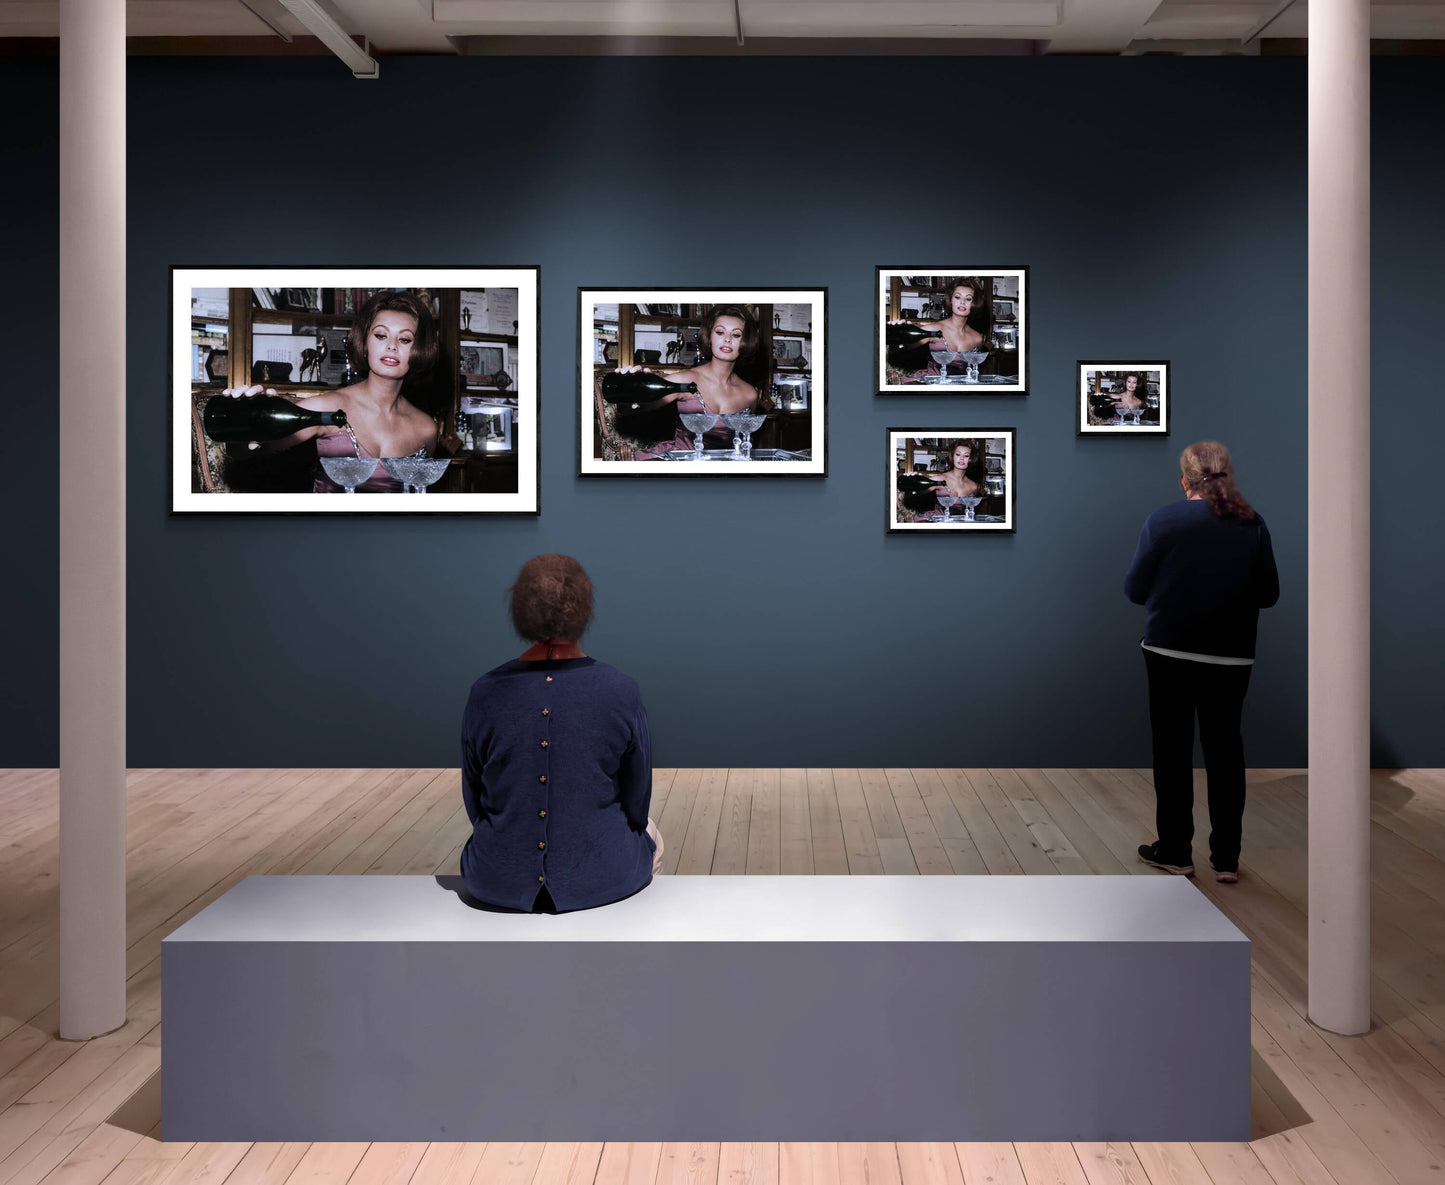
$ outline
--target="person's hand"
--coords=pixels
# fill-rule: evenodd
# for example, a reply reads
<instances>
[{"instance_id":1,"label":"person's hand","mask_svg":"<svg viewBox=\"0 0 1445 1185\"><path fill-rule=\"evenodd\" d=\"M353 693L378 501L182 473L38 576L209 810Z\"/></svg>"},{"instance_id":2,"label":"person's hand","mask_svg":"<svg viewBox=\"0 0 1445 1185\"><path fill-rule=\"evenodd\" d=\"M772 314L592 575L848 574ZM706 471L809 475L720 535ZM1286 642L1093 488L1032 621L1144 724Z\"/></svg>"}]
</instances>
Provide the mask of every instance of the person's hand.
<instances>
[{"instance_id":1,"label":"person's hand","mask_svg":"<svg viewBox=\"0 0 1445 1185\"><path fill-rule=\"evenodd\" d=\"M235 398L248 398L263 394L270 396L276 395L275 388L264 388L261 384L236 388L226 388L220 393L224 396Z\"/></svg>"}]
</instances>

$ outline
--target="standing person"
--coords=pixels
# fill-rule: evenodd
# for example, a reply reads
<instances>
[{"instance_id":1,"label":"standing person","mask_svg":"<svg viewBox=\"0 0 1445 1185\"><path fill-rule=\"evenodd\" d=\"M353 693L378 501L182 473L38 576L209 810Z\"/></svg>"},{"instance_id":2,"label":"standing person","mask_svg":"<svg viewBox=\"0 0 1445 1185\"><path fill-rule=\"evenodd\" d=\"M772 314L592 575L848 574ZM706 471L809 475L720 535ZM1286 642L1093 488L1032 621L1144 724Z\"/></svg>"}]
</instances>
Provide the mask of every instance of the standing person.
<instances>
[{"instance_id":1,"label":"standing person","mask_svg":"<svg viewBox=\"0 0 1445 1185\"><path fill-rule=\"evenodd\" d=\"M1158 509L1147 518L1124 583L1125 595L1147 608L1143 648L1148 676L1158 840L1137 849L1143 862L1175 874L1192 875L1193 802L1192 757L1196 714L1207 772L1211 863L1219 883L1237 882L1245 788L1245 771L1241 730L1242 706L1254 661L1258 612L1277 603L1280 587L1269 533L1262 519L1236 487L1229 450L1217 441L1191 443L1180 456L1184 501Z\"/></svg>"},{"instance_id":2,"label":"standing person","mask_svg":"<svg viewBox=\"0 0 1445 1185\"><path fill-rule=\"evenodd\" d=\"M577 644L592 618L593 586L579 563L570 557L549 553L525 563L509 593L513 628L532 645L519 657L488 672L473 684L462 722L462 797L473 831L462 852L461 871L471 896L486 904L533 912L573 911L614 902L641 890L661 867L663 841L649 815L652 770L647 716L635 681L584 653Z\"/></svg>"},{"instance_id":3,"label":"standing person","mask_svg":"<svg viewBox=\"0 0 1445 1185\"><path fill-rule=\"evenodd\" d=\"M725 414L770 410L770 402L761 393L767 370L759 366L761 335L757 318L747 305L714 305L702 319L699 337L699 362L689 369L666 373L667 380L681 384L696 383L698 392L673 392L652 402L618 406L616 425L620 433L646 440L671 436L638 455L639 460L656 459L655 454L674 450L692 452L695 438L680 421L681 414ZM704 448L730 448L735 433L720 420L704 434ZM641 368L625 367L620 374Z\"/></svg>"}]
</instances>

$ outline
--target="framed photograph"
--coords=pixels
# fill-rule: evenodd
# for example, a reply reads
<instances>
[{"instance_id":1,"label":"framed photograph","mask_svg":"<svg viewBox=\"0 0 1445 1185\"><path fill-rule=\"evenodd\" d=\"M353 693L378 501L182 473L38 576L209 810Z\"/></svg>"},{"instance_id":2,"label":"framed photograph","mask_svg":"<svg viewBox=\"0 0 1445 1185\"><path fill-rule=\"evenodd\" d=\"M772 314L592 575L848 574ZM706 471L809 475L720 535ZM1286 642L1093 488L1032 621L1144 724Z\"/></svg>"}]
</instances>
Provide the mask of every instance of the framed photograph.
<instances>
[{"instance_id":1,"label":"framed photograph","mask_svg":"<svg viewBox=\"0 0 1445 1185\"><path fill-rule=\"evenodd\" d=\"M463 339L458 350L460 371L468 390L506 390L513 384L509 372L508 346L505 342L471 341Z\"/></svg>"},{"instance_id":2,"label":"framed photograph","mask_svg":"<svg viewBox=\"0 0 1445 1185\"><path fill-rule=\"evenodd\" d=\"M1081 361L1077 365L1077 435L1169 435L1170 402L1169 381L1169 363L1165 361Z\"/></svg>"},{"instance_id":3,"label":"framed photograph","mask_svg":"<svg viewBox=\"0 0 1445 1185\"><path fill-rule=\"evenodd\" d=\"M875 273L875 372L878 395L1027 394L1028 385L1028 267L878 267Z\"/></svg>"},{"instance_id":4,"label":"framed photograph","mask_svg":"<svg viewBox=\"0 0 1445 1185\"><path fill-rule=\"evenodd\" d=\"M1016 532L1016 445L1014 428L887 428L886 522L889 532L1011 533Z\"/></svg>"},{"instance_id":5,"label":"framed photograph","mask_svg":"<svg viewBox=\"0 0 1445 1185\"><path fill-rule=\"evenodd\" d=\"M822 288L754 288L579 289L579 474L597 476L826 476L827 290Z\"/></svg>"},{"instance_id":6,"label":"framed photograph","mask_svg":"<svg viewBox=\"0 0 1445 1185\"><path fill-rule=\"evenodd\" d=\"M299 268L172 267L170 341L171 513L538 513L538 268L532 267ZM467 432L462 404L471 389L491 391L507 408L505 422ZM494 312L487 331L504 321L515 333L489 332L479 341L475 325L484 309Z\"/></svg>"}]
</instances>

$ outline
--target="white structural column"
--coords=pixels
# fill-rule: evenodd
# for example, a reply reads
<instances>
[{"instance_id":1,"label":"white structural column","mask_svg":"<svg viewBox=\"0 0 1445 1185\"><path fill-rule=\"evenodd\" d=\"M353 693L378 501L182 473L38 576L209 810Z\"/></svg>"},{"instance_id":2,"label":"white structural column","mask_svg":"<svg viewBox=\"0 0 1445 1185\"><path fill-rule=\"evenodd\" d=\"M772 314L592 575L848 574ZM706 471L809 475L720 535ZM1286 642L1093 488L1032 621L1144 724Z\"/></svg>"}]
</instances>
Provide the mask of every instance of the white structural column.
<instances>
[{"instance_id":1,"label":"white structural column","mask_svg":"<svg viewBox=\"0 0 1445 1185\"><path fill-rule=\"evenodd\" d=\"M1310 0L1309 15L1308 339L1309 343L1309 709L1309 1016L1317 1025L1340 1034L1364 1033L1369 1027L1370 517L1368 467L1370 427L1369 318L1369 151L1370 77L1368 0ZM1342 457L1349 457L1351 496L1342 499L1338 484Z\"/></svg>"},{"instance_id":2,"label":"white structural column","mask_svg":"<svg viewBox=\"0 0 1445 1185\"><path fill-rule=\"evenodd\" d=\"M124 0L60 0L60 182L59 205L60 317L86 327L59 355L59 407L64 446L59 450L60 728L60 1035L82 1040L119 1027L125 1020L125 403L126 53Z\"/></svg>"}]
</instances>

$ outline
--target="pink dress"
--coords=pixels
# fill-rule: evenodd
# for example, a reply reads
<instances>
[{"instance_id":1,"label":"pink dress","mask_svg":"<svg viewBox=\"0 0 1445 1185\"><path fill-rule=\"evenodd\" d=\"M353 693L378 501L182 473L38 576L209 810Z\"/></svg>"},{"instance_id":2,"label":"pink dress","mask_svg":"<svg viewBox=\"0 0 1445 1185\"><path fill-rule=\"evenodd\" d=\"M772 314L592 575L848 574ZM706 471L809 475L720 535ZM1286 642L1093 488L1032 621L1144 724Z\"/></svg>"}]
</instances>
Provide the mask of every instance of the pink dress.
<instances>
[{"instance_id":1,"label":"pink dress","mask_svg":"<svg viewBox=\"0 0 1445 1185\"><path fill-rule=\"evenodd\" d=\"M657 454L673 451L694 451L695 436L679 423L675 436L671 439L657 443L637 452L636 457L640 460L658 459ZM719 418L717 423L703 435L703 447L707 449L732 448L734 432ZM679 415L701 413L707 411L701 399L696 393L688 393L673 405Z\"/></svg>"},{"instance_id":2,"label":"pink dress","mask_svg":"<svg viewBox=\"0 0 1445 1185\"><path fill-rule=\"evenodd\" d=\"M347 432L316 437L318 456L333 457L349 457L359 455L365 457L371 456L358 441L355 449ZM356 488L356 493L404 493L403 485L391 477L379 462L372 476ZM344 493L343 488L330 480L325 471L318 463L312 489L312 493ZM427 451L424 446L411 456L428 456Z\"/></svg>"}]
</instances>

